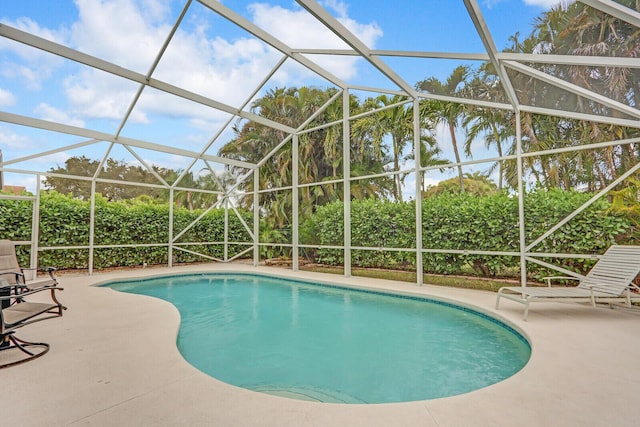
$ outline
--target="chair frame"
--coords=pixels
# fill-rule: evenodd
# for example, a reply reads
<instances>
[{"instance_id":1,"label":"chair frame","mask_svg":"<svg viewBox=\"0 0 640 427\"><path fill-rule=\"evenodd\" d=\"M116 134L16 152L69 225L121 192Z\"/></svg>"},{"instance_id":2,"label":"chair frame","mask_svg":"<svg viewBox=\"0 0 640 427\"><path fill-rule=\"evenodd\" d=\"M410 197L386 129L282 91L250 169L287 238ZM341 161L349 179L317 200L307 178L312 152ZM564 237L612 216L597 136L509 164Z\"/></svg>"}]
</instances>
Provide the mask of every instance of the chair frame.
<instances>
[{"instance_id":1,"label":"chair frame","mask_svg":"<svg viewBox=\"0 0 640 427\"><path fill-rule=\"evenodd\" d=\"M640 288L632 282L640 270L640 246L628 246L612 245L586 276L575 277L569 276L553 276L545 277L548 287L503 287L498 290L495 307L498 311L500 299L505 298L523 304L525 308L523 320L527 320L530 302L586 302L595 307L597 302L624 302L630 308L633 300L640 299L640 294L631 291L640 291ZM581 281L578 287L551 287L551 280L567 279ZM610 260L619 258L624 261L619 263L621 268L617 271L615 262Z\"/></svg>"},{"instance_id":2,"label":"chair frame","mask_svg":"<svg viewBox=\"0 0 640 427\"><path fill-rule=\"evenodd\" d=\"M28 356L0 365L0 369L20 364L38 358L49 351L50 344L42 342L32 342L20 339L15 334L18 329L30 324L55 317L61 317L65 308L56 299L55 303L25 302L25 297L47 290L49 288L42 288L34 290L17 292L19 286L9 284L4 280L0 289L6 294L0 297L0 301L10 301L9 306L0 310L0 352L17 349ZM38 352L31 351L31 347L38 347L42 350ZM63 290L56 286L55 290Z\"/></svg>"},{"instance_id":3,"label":"chair frame","mask_svg":"<svg viewBox=\"0 0 640 427\"><path fill-rule=\"evenodd\" d=\"M58 285L58 281L55 275L56 267L32 268L24 268L19 265L16 254L14 243L7 239L0 239L0 247L4 259L2 271L0 269L0 286L6 286L5 282L14 287L16 297L10 304L16 303L19 294L23 294L28 291L51 289L51 299L63 309L67 309L56 298L55 289L62 290ZM47 273L49 277L43 280L28 281L26 274L27 271L32 271L37 273L38 271ZM6 309L6 303L1 306Z\"/></svg>"}]
</instances>

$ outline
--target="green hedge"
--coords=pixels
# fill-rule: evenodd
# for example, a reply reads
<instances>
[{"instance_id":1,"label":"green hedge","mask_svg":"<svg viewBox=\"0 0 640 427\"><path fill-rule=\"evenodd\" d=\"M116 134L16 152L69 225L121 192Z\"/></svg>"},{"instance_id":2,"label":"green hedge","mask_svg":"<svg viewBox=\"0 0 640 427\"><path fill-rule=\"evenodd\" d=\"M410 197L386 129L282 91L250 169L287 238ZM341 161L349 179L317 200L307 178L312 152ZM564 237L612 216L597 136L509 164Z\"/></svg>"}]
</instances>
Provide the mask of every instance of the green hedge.
<instances>
[{"instance_id":1,"label":"green hedge","mask_svg":"<svg viewBox=\"0 0 640 427\"><path fill-rule=\"evenodd\" d=\"M424 199L422 205L423 230L423 249L441 249L502 251L519 252L518 200L505 192L493 195L477 196L466 194L444 194ZM623 241L630 231L631 224L628 218L608 213L609 203L601 198L535 247L535 251L546 253L601 253L609 246L617 241ZM351 205L352 219L352 246L415 248L415 202L404 203L353 201ZM526 242L531 242L590 199L591 194L558 190L542 191L529 192L525 197ZM519 269L519 257L425 253L423 259L425 273L474 274L482 276L511 275ZM343 245L343 204L339 202L318 208L314 218L314 229L321 245ZM415 265L415 257L408 252L376 250L354 250L352 254L353 265L364 267L410 268ZM318 263L340 266L343 262L342 250L320 249L316 254ZM594 261L587 259L544 259L578 271L587 271ZM546 272L537 264L529 263L528 270L536 276Z\"/></svg>"},{"instance_id":2,"label":"green hedge","mask_svg":"<svg viewBox=\"0 0 640 427\"><path fill-rule=\"evenodd\" d=\"M485 196L443 194L426 198L422 203L422 248L463 250L467 249L517 252L519 248L518 200L506 193ZM415 202L352 201L351 208L352 246L357 247L352 252L352 266L415 270ZM130 244L166 244L169 238L169 206L138 201L112 202L97 196L95 210L95 245ZM535 251L547 253L601 253L614 242L625 243L633 228L629 218L609 212L609 203L602 198L536 246ZM39 241L40 247L71 246L87 246L89 242L90 203L52 192L41 194ZM526 193L525 200L526 241L530 243L591 198L590 194L557 190ZM425 253L423 257L424 273L473 274L483 276L519 275L519 257ZM338 246L343 244L343 202L318 207L312 218L301 226L302 243ZM94 252L94 268L101 269L106 267L163 264L168 263L168 248L160 246L120 248L97 248ZM197 245L198 242L222 242L224 238L224 209L217 209L209 212L179 238L179 242L192 243L188 249L222 259L224 248L222 244ZM0 200L0 237L15 240L31 240L32 202L20 200ZM87 268L89 260L89 249L43 250L39 255L40 266L53 265L63 269ZM174 213L174 235L178 234L204 212L175 208ZM229 211L229 241L251 243L250 236L235 214ZM343 251L339 249L318 249L315 253L316 260L322 264L343 265ZM544 259L579 272L587 271L593 263L591 259ZM175 249L173 262L182 263L201 261L202 257ZM21 265L28 265L29 251L27 246L18 248ZM528 263L528 271L536 276L547 272L536 264ZM249 246L230 244L229 255L233 256ZM252 225L252 214L243 211L244 222ZM376 250L356 249L369 246Z\"/></svg>"},{"instance_id":3,"label":"green hedge","mask_svg":"<svg viewBox=\"0 0 640 427\"><path fill-rule=\"evenodd\" d=\"M135 201L110 202L98 195L95 205L95 222L94 245L135 244L167 244L169 237L169 206ZM39 241L40 247L71 246L89 246L90 203L52 192L41 194ZM168 248L161 246L117 248L95 248L94 253L94 268L99 269L118 266L126 266L164 264L168 263ZM32 203L28 201L0 200L0 221L1 237L13 240L30 240ZM209 212L180 238L178 243L224 242L224 209L216 209ZM53 265L61 269L88 268L89 249L58 249L54 250L43 250L39 255L39 266ZM229 242L253 242L235 213L229 212ZM183 230L201 214L202 210L191 211L177 207L174 211L174 236ZM184 248L222 259L225 248L221 245L189 245ZM174 262L181 263L203 261L202 257L174 249ZM27 247L19 247L18 254L21 265L29 265L29 251ZM230 245L229 252L231 257L248 246ZM242 212L245 223L252 224L252 214Z\"/></svg>"}]
</instances>

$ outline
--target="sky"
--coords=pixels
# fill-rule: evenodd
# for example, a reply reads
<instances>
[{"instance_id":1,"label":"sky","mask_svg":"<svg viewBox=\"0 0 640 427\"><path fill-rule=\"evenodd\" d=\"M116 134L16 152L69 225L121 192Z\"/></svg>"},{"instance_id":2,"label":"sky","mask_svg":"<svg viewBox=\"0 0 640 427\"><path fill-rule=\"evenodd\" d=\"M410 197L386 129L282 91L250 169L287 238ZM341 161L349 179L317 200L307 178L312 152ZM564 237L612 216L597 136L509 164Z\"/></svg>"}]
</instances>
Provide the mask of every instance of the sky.
<instances>
[{"instance_id":1,"label":"sky","mask_svg":"<svg viewBox=\"0 0 640 427\"><path fill-rule=\"evenodd\" d=\"M146 75L184 5L181 0L23 0L1 2L0 23L39 36ZM0 37L0 111L62 123L112 134L118 129L139 85ZM280 53L194 0L153 74L155 78L237 108L246 104L255 89L282 57ZM483 53L484 49L462 1L363 0L326 0L321 3L329 12L371 49L468 53ZM213 154L231 137L231 115L145 88L122 131L123 136L199 152L216 133L222 134L206 153ZM293 48L346 48L345 44L293 1L224 0L222 4ZM479 0L481 10L498 50L507 47L509 36L519 32L526 37L536 16L556 4L559 0ZM5 161L34 155L84 141L84 138L38 130L0 122L0 146ZM333 57L310 55L311 59L348 84L392 90L398 88L364 60L345 56ZM384 57L385 62L410 85L431 76L444 80L461 61ZM298 64L287 61L267 82L264 89L309 85L327 88L332 85ZM100 160L110 145L101 142L88 148L69 150L7 166L27 171L44 170L63 165L67 157L80 155ZM117 145L109 154L112 158L133 163L145 162L175 169L188 167L188 158L138 149L136 155ZM7 172L4 183L35 189L36 175ZM443 128L438 135L444 158L453 159L448 134ZM490 153L481 153L483 144L478 142L477 155L491 157ZM377 93L355 92L362 99ZM413 192L411 178L407 183L407 194ZM430 183L444 177L432 177Z\"/></svg>"}]
</instances>

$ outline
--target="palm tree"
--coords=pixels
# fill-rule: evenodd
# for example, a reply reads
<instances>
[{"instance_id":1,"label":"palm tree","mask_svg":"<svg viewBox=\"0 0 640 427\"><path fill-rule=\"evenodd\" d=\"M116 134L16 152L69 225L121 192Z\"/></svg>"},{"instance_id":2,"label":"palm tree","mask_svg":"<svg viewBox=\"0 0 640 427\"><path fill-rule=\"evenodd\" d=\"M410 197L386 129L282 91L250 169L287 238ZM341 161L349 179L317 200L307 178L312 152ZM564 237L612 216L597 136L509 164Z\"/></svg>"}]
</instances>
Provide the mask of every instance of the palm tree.
<instances>
[{"instance_id":1,"label":"palm tree","mask_svg":"<svg viewBox=\"0 0 640 427\"><path fill-rule=\"evenodd\" d=\"M556 54L637 58L640 51L640 42L638 38L638 28L634 25L586 5L577 1L565 10L556 7L542 14L534 23L534 34L544 43L548 52ZM640 105L640 70L632 68L593 66L557 66L558 71L567 80L605 95L622 103L630 103L636 106ZM617 2L633 10L640 11L640 3L636 0L621 0Z\"/></svg>"},{"instance_id":2,"label":"palm tree","mask_svg":"<svg viewBox=\"0 0 640 427\"><path fill-rule=\"evenodd\" d=\"M458 170L460 189L464 192L464 185L462 167L460 164L461 160L458 148L455 132L464 113L464 105L451 102L436 100L430 100L429 102L439 122L447 124L449 129L455 158ZM469 67L465 66L458 66L453 71L451 75L443 82L434 77L429 78L417 83L416 88L436 95L457 96L463 88L469 73Z\"/></svg>"},{"instance_id":3,"label":"palm tree","mask_svg":"<svg viewBox=\"0 0 640 427\"><path fill-rule=\"evenodd\" d=\"M512 113L506 111L476 106L468 106L466 113L462 121L462 126L468 131L464 145L465 155L472 157L471 148L473 141L480 137L484 138L484 145L488 149L495 145L499 158L503 158L503 142L516 137L511 121ZM478 71L475 76L465 87L465 93L472 98L490 101L505 101L505 95L499 83L499 79L491 63L485 63ZM497 166L499 175L498 184L499 191L503 188L504 172L504 162L499 161L490 167L490 174Z\"/></svg>"},{"instance_id":4,"label":"palm tree","mask_svg":"<svg viewBox=\"0 0 640 427\"><path fill-rule=\"evenodd\" d=\"M413 110L402 103L407 98L397 95L391 96L381 95L375 98L368 98L363 105L363 111L369 111L375 109L382 109L375 113L367 115L355 121L352 126L353 134L360 138L370 138L374 145L381 153L385 137L390 138L393 165L391 170L398 171L407 145L413 141ZM396 173L393 177L394 184L393 195L396 200L402 201L402 185L403 177ZM395 104L399 104L392 107L388 107Z\"/></svg>"},{"instance_id":5,"label":"palm tree","mask_svg":"<svg viewBox=\"0 0 640 427\"><path fill-rule=\"evenodd\" d=\"M464 118L463 124L468 130L467 137L464 144L465 154L471 158L471 145L478 137L482 136L484 140L484 146L488 149L495 145L498 156L502 158L504 154L502 146L503 142L514 137L513 128L511 127L505 112L494 109L484 108L474 108L471 113ZM498 161L488 170L492 172L498 167L498 188L500 191L503 187L504 169L504 162Z\"/></svg>"},{"instance_id":6,"label":"palm tree","mask_svg":"<svg viewBox=\"0 0 640 427\"><path fill-rule=\"evenodd\" d=\"M342 165L342 125L335 125L330 127L299 134L298 184L319 184L300 188L299 212L302 219L308 217L318 206L341 198L342 194L335 183L321 185L322 181L338 178ZM335 89L322 90L317 88L281 88L268 91L265 96L256 100L251 107L253 112L274 121L296 128L328 102L336 93ZM247 120L234 126L235 137L220 149L219 155L253 163L261 162L275 147L287 137L286 133ZM278 151L263 163L259 170L259 189L275 189L292 185L292 143L283 145ZM268 213L269 225L279 229L287 228L291 222L292 203L290 191L273 191L260 193L260 206ZM351 171L360 171L379 161L379 150L371 148L371 140L353 138L351 150ZM329 105L315 118L310 127L338 121L343 117L341 100L337 100ZM386 194L383 180L378 183L362 181L362 191L358 190L357 195ZM239 189L249 192L253 192L253 180L246 180ZM350 100L351 108L355 110L360 106L353 95ZM253 200L246 197L242 202L245 207L250 208ZM240 174L245 170L233 171L239 168L229 167L231 171Z\"/></svg>"},{"instance_id":7,"label":"palm tree","mask_svg":"<svg viewBox=\"0 0 640 427\"><path fill-rule=\"evenodd\" d=\"M536 20L534 34L546 47L546 51L553 54L620 57L625 58L637 58L640 54L640 35L636 26L577 1L565 10L556 8L544 13ZM636 68L593 66L581 66L557 65L553 71L557 76L622 103L636 108L640 107L640 70ZM634 146L630 144L618 149L613 147L605 155L608 159L605 173L613 180L640 159ZM588 132L595 137L594 142L636 136L640 132L619 126L609 126L599 125L597 132ZM579 99L578 104L585 112L624 117L618 110L611 110L591 101ZM622 0L618 2L634 11L640 11L640 3L636 0Z\"/></svg>"},{"instance_id":8,"label":"palm tree","mask_svg":"<svg viewBox=\"0 0 640 427\"><path fill-rule=\"evenodd\" d=\"M524 152L540 151L554 148L551 144L553 136L561 125L563 119L538 115L523 110L520 114L520 121L522 132L522 148ZM536 79L529 76L517 73L510 76L518 98L519 102L526 105L554 107L560 102L567 102L558 98L558 93L549 91L549 87ZM530 174L538 186L552 186L553 166L549 163L553 157L547 156L543 157L524 157L523 162L524 172ZM523 53L529 53L540 52L541 41L534 33L521 40L519 32L508 38L512 45L504 52ZM504 177L507 183L514 189L517 185L517 167L515 159L504 163ZM511 113L506 113L515 136L517 115ZM508 149L508 154L512 155L516 154L516 139L513 137L513 143ZM542 64L543 71L552 72L547 66Z\"/></svg>"}]
</instances>

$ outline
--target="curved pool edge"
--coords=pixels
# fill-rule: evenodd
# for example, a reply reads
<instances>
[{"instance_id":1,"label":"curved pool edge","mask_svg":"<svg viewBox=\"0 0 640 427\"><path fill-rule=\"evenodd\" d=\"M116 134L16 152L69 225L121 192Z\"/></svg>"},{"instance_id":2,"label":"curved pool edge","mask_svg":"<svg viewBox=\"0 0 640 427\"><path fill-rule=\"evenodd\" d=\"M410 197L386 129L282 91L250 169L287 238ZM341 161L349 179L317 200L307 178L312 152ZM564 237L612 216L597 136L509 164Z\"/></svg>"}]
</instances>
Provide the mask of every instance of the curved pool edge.
<instances>
[{"instance_id":1,"label":"curved pool edge","mask_svg":"<svg viewBox=\"0 0 640 427\"><path fill-rule=\"evenodd\" d=\"M60 275L65 290L60 296L69 307L63 318L34 324L21 333L37 338L47 338L53 349L37 362L6 370L2 374L11 391L3 399L13 409L2 417L10 425L141 425L152 422L156 425L259 425L271 426L366 425L431 426L476 424L500 427L549 425L560 419L566 427L615 425L621 427L636 427L640 419L627 397L637 392L640 372L632 369L640 355L640 343L636 338L640 312L583 306L576 304L538 303L526 322L522 322L522 306L505 304L498 314L521 327L535 346L528 365L515 376L494 385L462 395L426 401L370 405L340 405L279 398L222 383L198 371L181 358L170 339L157 344L157 335L165 336L176 327L175 317L154 300L141 300L140 304L123 303L130 295L97 289L92 285L109 280L197 271L200 267L177 267L133 271ZM494 315L495 292L437 287L426 285L416 290L485 308ZM243 265L214 265L217 271L236 270L273 273L278 269ZM373 282L397 291L398 285L392 281L350 278L346 281L368 286ZM295 273L282 269L278 274L326 281L327 276L316 273ZM119 324L118 336L128 344L114 351L104 343L114 342L114 323ZM55 404L46 408L32 403L34 399L51 401L53 387ZM136 318L136 328L123 328L122 316ZM155 355L153 363L148 363L149 352L164 348ZM342 277L330 275L328 280L343 282ZM28 420L22 415L29 410Z\"/></svg>"},{"instance_id":2,"label":"curved pool edge","mask_svg":"<svg viewBox=\"0 0 640 427\"><path fill-rule=\"evenodd\" d=\"M465 308L503 324L523 337L533 353L534 348L533 341L526 331L513 321L509 319L493 308L488 309L474 303L439 295L428 291L438 288L442 290L449 290L462 289L425 284L421 286L408 282L404 282L381 279L371 279L359 276L346 277L339 275L329 275L321 273L293 272L289 270L263 271L249 271L245 269L235 268L222 270L212 267L207 268L200 268L195 272L186 271L145 274L136 277L114 278L91 284L95 287L106 287L114 281L131 282L149 279L176 276L181 276L189 274L205 274L209 273L254 275L268 277L273 277L304 282L312 284L318 284L330 287L340 287L383 294L420 298L437 301L455 306ZM368 280L390 282L395 287L391 289L383 285L365 285L356 282ZM302 277L310 274L319 275L326 275L327 277L318 278L308 277ZM466 291L483 292L488 291L471 290L465 289Z\"/></svg>"},{"instance_id":3,"label":"curved pool edge","mask_svg":"<svg viewBox=\"0 0 640 427\"><path fill-rule=\"evenodd\" d=\"M226 270L200 268L196 271L167 273L155 273L131 277L109 279L90 285L96 287L107 287L114 282L135 282L148 279L195 274L238 274L280 278L314 284L318 284L330 287L340 287L357 290L373 292L381 294L405 296L437 301L455 306L461 307L480 314L503 324L524 338L533 353L533 343L531 337L517 324L504 316L494 309L487 309L476 304L438 295L433 293L424 293L419 290L429 290L436 285L427 285L420 286L407 282L388 281L397 284L401 284L409 288L395 289L391 290L383 286L362 285L351 281L355 276L348 278L337 275L330 275L330 279L305 278L299 277L299 271L294 275L285 274L281 271L272 272L260 271L248 271L240 269L232 269ZM357 279L372 280L362 276ZM444 289L456 289L458 288L438 287ZM475 292L484 292L486 291L471 290ZM376 281L385 279L372 279ZM345 279L344 284L340 279ZM155 299L168 302L159 298Z\"/></svg>"},{"instance_id":4,"label":"curved pool edge","mask_svg":"<svg viewBox=\"0 0 640 427\"><path fill-rule=\"evenodd\" d=\"M470 314L482 317L511 332L527 345L529 349L529 358L520 369L513 374L496 382L477 389L447 396L427 399L394 402L352 403L329 401L323 401L307 400L313 403L319 404L358 405L377 405L402 404L416 402L427 402L435 400L453 398L457 396L465 395L496 386L518 375L526 369L533 357L534 349L532 340L528 333L515 323L493 310L488 310L479 305L452 298L435 295L429 291L434 285L418 286L412 283L385 280L403 289L388 289L388 282L381 285L365 285L357 283L353 283L353 279L371 281L372 279L357 276L347 277L335 275L327 275L321 279L316 277L300 277L302 272L293 272L288 270L280 271L250 271L243 269L232 269L200 268L196 271L176 271L148 274L140 274L135 277L114 278L94 283L90 286L105 288L120 292L109 287L110 284L117 283L137 282L152 279L194 275L221 274L219 275L232 274L273 278L278 278L305 284L397 297L403 297L441 304L457 309L470 312ZM203 374L231 387L239 388L252 392L267 394L280 398L294 400L304 400L282 394L261 392L226 382L204 372L195 366L191 365L176 345L176 349L180 354L184 361ZM179 319L175 331L176 341L180 330L181 317L178 309L170 302L161 298L148 296L153 299L170 305L177 314ZM147 295L126 292L122 294L133 294L143 297ZM458 288L435 287L448 290Z\"/></svg>"}]
</instances>

